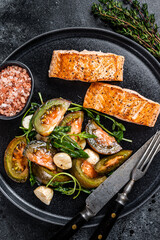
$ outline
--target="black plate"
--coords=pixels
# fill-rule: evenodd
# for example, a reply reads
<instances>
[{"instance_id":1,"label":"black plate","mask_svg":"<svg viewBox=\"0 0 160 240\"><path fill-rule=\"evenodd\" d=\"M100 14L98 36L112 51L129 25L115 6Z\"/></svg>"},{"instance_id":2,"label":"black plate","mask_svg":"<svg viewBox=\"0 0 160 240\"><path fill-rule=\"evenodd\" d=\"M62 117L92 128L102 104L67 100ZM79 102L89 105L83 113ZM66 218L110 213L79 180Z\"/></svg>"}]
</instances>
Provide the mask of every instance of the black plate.
<instances>
[{"instance_id":1,"label":"black plate","mask_svg":"<svg viewBox=\"0 0 160 240\"><path fill-rule=\"evenodd\" d=\"M48 70L51 59L53 49L70 49L83 50L83 49L115 53L125 57L124 74L124 81L121 83L114 83L123 87L132 89L137 91L144 96L160 103L160 78L159 74L160 66L156 59L142 47L129 39L113 32L98 29L80 28L72 28L70 29L65 29L49 32L35 38L25 44L12 53L6 60L17 60L22 62L30 68L33 74L35 81L35 89L32 101L39 101L37 93L40 91L45 100L57 97L62 97L82 104L85 93L90 84L81 82L73 82L56 79L48 79ZM47 222L63 225L84 206L85 199L87 195L83 193L76 199L56 193L50 206L46 206L35 197L33 191L30 186L29 182L22 184L18 184L10 180L5 173L3 165L3 158L4 152L8 144L16 135L20 134L18 127L22 119L18 119L9 121L0 121L0 127L1 131L0 136L0 148L1 167L0 184L1 190L7 198L24 211L33 216ZM130 201L126 206L121 217L131 212L147 200L158 188L160 181L160 167L159 160L157 155L146 176L137 183L130 196ZM133 144L122 143L122 147L136 151L142 144L154 134L160 123L159 118L154 128L145 127L129 123L125 123L127 130L125 137L132 138ZM102 212L85 226L93 226L97 224L102 216L103 212Z\"/></svg>"}]
</instances>

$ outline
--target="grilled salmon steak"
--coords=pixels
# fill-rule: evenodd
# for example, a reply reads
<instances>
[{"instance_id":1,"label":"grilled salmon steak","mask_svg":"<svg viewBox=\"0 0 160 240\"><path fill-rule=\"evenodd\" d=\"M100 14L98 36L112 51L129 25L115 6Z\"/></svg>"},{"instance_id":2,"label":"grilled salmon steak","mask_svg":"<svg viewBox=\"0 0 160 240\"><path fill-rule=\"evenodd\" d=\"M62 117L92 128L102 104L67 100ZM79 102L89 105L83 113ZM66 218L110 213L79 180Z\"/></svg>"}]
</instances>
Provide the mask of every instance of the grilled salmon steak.
<instances>
[{"instance_id":1,"label":"grilled salmon steak","mask_svg":"<svg viewBox=\"0 0 160 240\"><path fill-rule=\"evenodd\" d=\"M52 52L53 53L49 71L49 77L53 77L58 78L69 80L78 80L86 82L109 81L123 81L123 73L124 57L120 56L110 53L105 53L101 52L91 51L84 50L80 52L73 50L68 51L66 50L57 50Z\"/></svg>"},{"instance_id":2,"label":"grilled salmon steak","mask_svg":"<svg viewBox=\"0 0 160 240\"><path fill-rule=\"evenodd\" d=\"M157 119L160 112L160 104L156 102L150 100L142 96L136 92L128 89L123 89L120 87L104 83L92 83L87 92L85 96L83 106L86 108L91 108L96 110L116 117L125 121L147 126L152 127L155 125Z\"/></svg>"}]
</instances>

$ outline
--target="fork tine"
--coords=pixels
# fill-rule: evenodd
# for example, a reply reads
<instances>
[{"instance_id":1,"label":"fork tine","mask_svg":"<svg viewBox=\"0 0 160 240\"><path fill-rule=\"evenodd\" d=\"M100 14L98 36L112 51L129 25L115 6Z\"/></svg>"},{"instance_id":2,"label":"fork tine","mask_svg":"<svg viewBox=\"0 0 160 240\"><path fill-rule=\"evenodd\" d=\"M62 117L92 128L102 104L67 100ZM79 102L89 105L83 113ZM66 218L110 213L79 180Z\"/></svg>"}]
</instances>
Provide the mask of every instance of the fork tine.
<instances>
[{"instance_id":1,"label":"fork tine","mask_svg":"<svg viewBox=\"0 0 160 240\"><path fill-rule=\"evenodd\" d=\"M157 151L154 149L158 149L159 148L159 142L160 144L159 138L160 140L160 135L159 135L156 140L155 140L151 150L150 151L148 155L143 161L142 163L141 161L141 166L139 168L141 171L150 158L153 158L151 156ZM157 147L158 145L158 148Z\"/></svg>"},{"instance_id":2,"label":"fork tine","mask_svg":"<svg viewBox=\"0 0 160 240\"><path fill-rule=\"evenodd\" d=\"M151 163L154 158L155 154L156 155L158 148L159 150L160 145L160 144L159 144L156 149L154 153L147 164L144 170L143 169L144 174L148 169Z\"/></svg>"},{"instance_id":3,"label":"fork tine","mask_svg":"<svg viewBox=\"0 0 160 240\"><path fill-rule=\"evenodd\" d=\"M144 154L141 158L136 167L139 168L141 164L144 160L152 147L153 144L158 135L159 135L160 131L156 132L156 133L152 139L147 149Z\"/></svg>"}]
</instances>

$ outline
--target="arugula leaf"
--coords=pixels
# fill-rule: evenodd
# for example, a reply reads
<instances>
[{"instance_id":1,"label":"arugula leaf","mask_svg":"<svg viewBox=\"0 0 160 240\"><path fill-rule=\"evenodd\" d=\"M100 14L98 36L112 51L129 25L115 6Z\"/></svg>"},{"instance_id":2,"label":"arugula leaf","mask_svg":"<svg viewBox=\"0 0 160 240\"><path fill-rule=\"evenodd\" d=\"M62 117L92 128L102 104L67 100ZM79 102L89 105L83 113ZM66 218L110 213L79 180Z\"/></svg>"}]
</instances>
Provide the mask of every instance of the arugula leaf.
<instances>
[{"instance_id":1,"label":"arugula leaf","mask_svg":"<svg viewBox=\"0 0 160 240\"><path fill-rule=\"evenodd\" d=\"M55 127L53 132L59 133L58 132L66 133L71 131L71 126L57 126Z\"/></svg>"},{"instance_id":2,"label":"arugula leaf","mask_svg":"<svg viewBox=\"0 0 160 240\"><path fill-rule=\"evenodd\" d=\"M95 120L96 118L96 121L100 123L100 115L97 114Z\"/></svg>"},{"instance_id":3,"label":"arugula leaf","mask_svg":"<svg viewBox=\"0 0 160 240\"><path fill-rule=\"evenodd\" d=\"M56 187L58 188L54 188L54 190L62 193L63 194L68 195L72 195L73 193L73 188L68 188L61 186Z\"/></svg>"},{"instance_id":4,"label":"arugula leaf","mask_svg":"<svg viewBox=\"0 0 160 240\"><path fill-rule=\"evenodd\" d=\"M29 160L28 159L29 165L29 170L30 178L29 179L31 186L34 186L35 182L36 184L36 179L32 172L32 162Z\"/></svg>"},{"instance_id":5,"label":"arugula leaf","mask_svg":"<svg viewBox=\"0 0 160 240\"><path fill-rule=\"evenodd\" d=\"M73 180L69 180L69 181L62 182L58 182L54 181L56 182L52 182L49 184L53 187L56 187L61 186L66 184L73 183Z\"/></svg>"},{"instance_id":6,"label":"arugula leaf","mask_svg":"<svg viewBox=\"0 0 160 240\"><path fill-rule=\"evenodd\" d=\"M24 118L28 115L34 114L36 110L40 107L40 104L33 102L31 103L31 107L27 110L23 116L22 121L23 123Z\"/></svg>"},{"instance_id":7,"label":"arugula leaf","mask_svg":"<svg viewBox=\"0 0 160 240\"><path fill-rule=\"evenodd\" d=\"M88 109L79 104L73 103L70 104L76 107L74 107L70 108L72 112L75 111L77 111L77 108L79 108L79 110L83 110L87 113L88 117L92 119L104 130L109 134L112 136L114 136L118 142L122 141L132 142L132 140L124 138L123 136L123 132L126 131L125 126L121 123L118 122L114 119L113 118L106 115L97 111L92 109ZM113 122L112 126L112 130L113 132L110 131L106 128L100 123L100 116L104 117L104 118L109 120Z\"/></svg>"},{"instance_id":8,"label":"arugula leaf","mask_svg":"<svg viewBox=\"0 0 160 240\"><path fill-rule=\"evenodd\" d=\"M70 193L70 190L71 192L73 188L69 187L69 188L61 186L56 187L58 188L54 188L55 191L61 192L61 193L66 195L70 195L71 194L67 194ZM80 188L82 189L80 191L85 193L90 194L91 192L92 191L84 188ZM77 191L80 189L76 189Z\"/></svg>"},{"instance_id":9,"label":"arugula leaf","mask_svg":"<svg viewBox=\"0 0 160 240\"><path fill-rule=\"evenodd\" d=\"M116 126L119 130L126 131L125 126L121 123L119 123L115 121L113 124L115 125L115 128Z\"/></svg>"},{"instance_id":10,"label":"arugula leaf","mask_svg":"<svg viewBox=\"0 0 160 240\"><path fill-rule=\"evenodd\" d=\"M73 112L77 111L81 111L82 109L82 107L72 107L74 108L70 108L67 110Z\"/></svg>"},{"instance_id":11,"label":"arugula leaf","mask_svg":"<svg viewBox=\"0 0 160 240\"><path fill-rule=\"evenodd\" d=\"M33 130L33 127L29 127L29 129L25 129L24 127L20 126L19 128L23 130L24 134L22 135L21 136L24 136L26 137L27 143L27 144L35 138L36 134L37 134L35 130ZM15 137L21 137L19 136L17 136Z\"/></svg>"},{"instance_id":12,"label":"arugula leaf","mask_svg":"<svg viewBox=\"0 0 160 240\"><path fill-rule=\"evenodd\" d=\"M38 93L42 106L44 103L42 96L40 92L38 92Z\"/></svg>"},{"instance_id":13,"label":"arugula leaf","mask_svg":"<svg viewBox=\"0 0 160 240\"><path fill-rule=\"evenodd\" d=\"M84 131L83 132L76 134L69 134L69 136L74 136L80 139L80 140L90 138L96 138L98 137L93 134L90 134Z\"/></svg>"},{"instance_id":14,"label":"arugula leaf","mask_svg":"<svg viewBox=\"0 0 160 240\"><path fill-rule=\"evenodd\" d=\"M22 123L24 119L27 115L31 115L35 113L35 111L39 108L40 104L33 102L31 103L31 107L27 110L23 116L21 123L21 126L18 128L23 129L21 130L25 133L24 134L20 136L26 136L27 143L28 143L35 137L36 133L33 129L32 119L30 120L29 129L24 128L22 125ZM39 95L41 95L40 92Z\"/></svg>"},{"instance_id":15,"label":"arugula leaf","mask_svg":"<svg viewBox=\"0 0 160 240\"><path fill-rule=\"evenodd\" d=\"M52 179L47 183L46 187L48 187L53 181L57 176L62 175L66 175L70 177L73 181L74 185L73 188L67 189L66 189L61 186L60 185L57 189L59 189L59 191L62 191L60 192L66 195L70 195L74 194L76 190L78 191L77 195L72 198L74 199L79 196L80 193L82 188L81 187L81 186L78 180L72 175L66 172L61 172L52 177ZM76 188L78 185L78 189ZM56 188L54 189L55 191L56 189Z\"/></svg>"},{"instance_id":16,"label":"arugula leaf","mask_svg":"<svg viewBox=\"0 0 160 240\"><path fill-rule=\"evenodd\" d=\"M81 191L85 193L89 194L93 191L92 190L86 189L81 187Z\"/></svg>"},{"instance_id":17,"label":"arugula leaf","mask_svg":"<svg viewBox=\"0 0 160 240\"><path fill-rule=\"evenodd\" d=\"M70 136L75 136L81 138L79 139L88 138L92 138L96 136L83 132L78 134L68 134L68 133L71 129L71 127L69 126L59 126L61 127L57 127L54 129L49 137L50 140L52 145L59 150L69 154L71 157L76 158L87 158L89 157L87 153L85 153L77 143L77 142L73 140Z\"/></svg>"},{"instance_id":18,"label":"arugula leaf","mask_svg":"<svg viewBox=\"0 0 160 240\"><path fill-rule=\"evenodd\" d=\"M113 132L115 130L116 126L115 122L114 124L113 122L112 128Z\"/></svg>"},{"instance_id":19,"label":"arugula leaf","mask_svg":"<svg viewBox=\"0 0 160 240\"><path fill-rule=\"evenodd\" d=\"M51 144L56 148L63 152L68 153L71 157L76 158L88 158L88 154L83 151L82 149L78 149L73 146L72 143L68 142L64 140L61 141L60 139L56 139L52 142L51 140Z\"/></svg>"},{"instance_id":20,"label":"arugula leaf","mask_svg":"<svg viewBox=\"0 0 160 240\"><path fill-rule=\"evenodd\" d=\"M113 133L117 140L117 142L120 142L123 138L123 131L114 131Z\"/></svg>"},{"instance_id":21,"label":"arugula leaf","mask_svg":"<svg viewBox=\"0 0 160 240\"><path fill-rule=\"evenodd\" d=\"M112 171L107 174L108 177L113 174L114 171Z\"/></svg>"},{"instance_id":22,"label":"arugula leaf","mask_svg":"<svg viewBox=\"0 0 160 240\"><path fill-rule=\"evenodd\" d=\"M68 181L62 182L51 182L53 181L53 177L50 181L46 186L52 185L50 186L54 187L54 191L57 191L62 193L63 194L68 195L72 195L75 191L82 192L89 194L91 193L91 190L86 189L79 186L78 181L75 177L68 173L66 174L72 178L73 179ZM74 187L70 187L62 186L64 185L71 184L69 183L74 183ZM75 184L77 185L78 183L79 188L76 188ZM66 175L65 172L60 173L63 175ZM54 177L55 178L57 175ZM58 175L60 175L59 173Z\"/></svg>"}]
</instances>

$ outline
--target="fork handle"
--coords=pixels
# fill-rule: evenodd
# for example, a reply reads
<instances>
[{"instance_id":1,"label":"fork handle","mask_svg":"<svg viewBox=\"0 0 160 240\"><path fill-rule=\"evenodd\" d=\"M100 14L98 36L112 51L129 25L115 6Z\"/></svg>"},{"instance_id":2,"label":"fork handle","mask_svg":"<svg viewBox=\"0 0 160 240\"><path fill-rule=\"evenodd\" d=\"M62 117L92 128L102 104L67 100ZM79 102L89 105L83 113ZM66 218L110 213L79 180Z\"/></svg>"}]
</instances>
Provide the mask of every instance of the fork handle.
<instances>
[{"instance_id":1,"label":"fork handle","mask_svg":"<svg viewBox=\"0 0 160 240\"><path fill-rule=\"evenodd\" d=\"M112 228L124 206L120 203L116 201L115 201L113 205L109 210L105 216L102 220L97 228L91 237L90 240L105 240Z\"/></svg>"}]
</instances>

